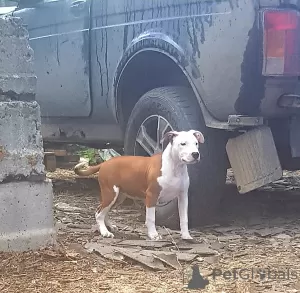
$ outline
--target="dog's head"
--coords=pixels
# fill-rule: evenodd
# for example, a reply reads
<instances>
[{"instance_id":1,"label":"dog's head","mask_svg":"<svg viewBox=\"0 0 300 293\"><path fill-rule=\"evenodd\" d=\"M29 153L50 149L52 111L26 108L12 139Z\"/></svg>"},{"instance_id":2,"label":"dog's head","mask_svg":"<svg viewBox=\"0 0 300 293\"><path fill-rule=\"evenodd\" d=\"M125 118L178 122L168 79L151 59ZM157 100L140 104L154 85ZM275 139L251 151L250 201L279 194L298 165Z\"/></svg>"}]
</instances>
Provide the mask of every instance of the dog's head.
<instances>
[{"instance_id":1,"label":"dog's head","mask_svg":"<svg viewBox=\"0 0 300 293\"><path fill-rule=\"evenodd\" d=\"M187 131L181 131L179 132L175 131L171 131L165 134L164 140L170 144L171 152L173 156L178 156L179 160L184 163L188 164L192 164L200 161L199 144L204 142L204 138L203 134L199 131L193 130Z\"/></svg>"}]
</instances>

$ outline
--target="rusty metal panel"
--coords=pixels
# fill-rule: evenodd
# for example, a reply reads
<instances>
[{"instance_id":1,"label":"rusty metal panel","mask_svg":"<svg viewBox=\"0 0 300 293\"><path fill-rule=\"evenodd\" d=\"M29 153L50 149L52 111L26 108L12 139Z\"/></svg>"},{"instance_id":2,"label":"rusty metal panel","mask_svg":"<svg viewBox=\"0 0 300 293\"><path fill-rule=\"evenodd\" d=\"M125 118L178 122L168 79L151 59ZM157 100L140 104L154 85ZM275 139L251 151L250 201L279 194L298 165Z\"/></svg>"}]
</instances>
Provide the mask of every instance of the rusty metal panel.
<instances>
[{"instance_id":1,"label":"rusty metal panel","mask_svg":"<svg viewBox=\"0 0 300 293\"><path fill-rule=\"evenodd\" d=\"M282 176L282 170L273 138L270 128L266 126L262 126L249 131L237 137L230 139L226 145L226 149L231 166L233 170L238 190L242 194L253 190L263 186L281 178Z\"/></svg>"}]
</instances>

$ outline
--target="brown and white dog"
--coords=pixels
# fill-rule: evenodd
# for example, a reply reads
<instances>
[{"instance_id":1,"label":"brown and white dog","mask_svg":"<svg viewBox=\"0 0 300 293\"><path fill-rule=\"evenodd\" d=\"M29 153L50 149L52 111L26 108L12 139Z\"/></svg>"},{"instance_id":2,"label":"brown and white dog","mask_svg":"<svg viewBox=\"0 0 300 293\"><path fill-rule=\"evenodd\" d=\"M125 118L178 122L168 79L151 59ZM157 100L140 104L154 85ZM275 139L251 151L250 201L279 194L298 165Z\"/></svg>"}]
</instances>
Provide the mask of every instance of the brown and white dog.
<instances>
[{"instance_id":1,"label":"brown and white dog","mask_svg":"<svg viewBox=\"0 0 300 293\"><path fill-rule=\"evenodd\" d=\"M156 229L155 222L155 207L159 198L168 201L177 197L179 211L181 235L182 239L192 239L188 229L188 200L189 178L187 167L188 164L200 162L199 143L204 143L204 138L202 133L194 130L177 132L175 131L168 132L163 138L169 143L163 153L157 154L150 157L134 156L122 156L113 158L96 166L92 166L85 170L80 170L87 162L80 163L75 166L74 170L77 175L86 176L93 174L99 171L98 177L101 193L101 203L98 208L95 215L96 221L98 225L100 233L103 237L115 237L107 228L113 231L115 227L109 222L108 215L109 210L114 206L121 204L127 196L131 198L138 198L144 200L146 205L146 224L148 232L148 237L152 240L157 240L161 238Z\"/></svg>"}]
</instances>

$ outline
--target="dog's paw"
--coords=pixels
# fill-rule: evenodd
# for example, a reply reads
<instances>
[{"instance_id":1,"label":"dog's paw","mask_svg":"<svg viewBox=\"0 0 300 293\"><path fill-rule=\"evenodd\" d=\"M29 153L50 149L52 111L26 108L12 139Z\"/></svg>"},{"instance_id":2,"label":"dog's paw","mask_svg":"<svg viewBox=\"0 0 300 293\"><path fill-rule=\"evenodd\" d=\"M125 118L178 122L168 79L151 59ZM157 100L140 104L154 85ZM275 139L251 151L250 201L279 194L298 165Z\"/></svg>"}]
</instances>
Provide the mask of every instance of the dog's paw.
<instances>
[{"instance_id":1,"label":"dog's paw","mask_svg":"<svg viewBox=\"0 0 300 293\"><path fill-rule=\"evenodd\" d=\"M149 239L153 241L157 241L162 239L161 235L160 235L156 232L152 232L154 233L149 233L148 235Z\"/></svg>"},{"instance_id":2,"label":"dog's paw","mask_svg":"<svg viewBox=\"0 0 300 293\"><path fill-rule=\"evenodd\" d=\"M157 241L162 240L162 236L158 234L158 235L152 238L151 240L153 241Z\"/></svg>"},{"instance_id":3,"label":"dog's paw","mask_svg":"<svg viewBox=\"0 0 300 293\"><path fill-rule=\"evenodd\" d=\"M105 231L101 233L102 237L107 238L114 238L114 234L108 231Z\"/></svg>"},{"instance_id":4,"label":"dog's paw","mask_svg":"<svg viewBox=\"0 0 300 293\"><path fill-rule=\"evenodd\" d=\"M188 233L183 233L181 236L182 239L185 240L193 240L193 237Z\"/></svg>"},{"instance_id":5,"label":"dog's paw","mask_svg":"<svg viewBox=\"0 0 300 293\"><path fill-rule=\"evenodd\" d=\"M108 228L111 232L115 232L119 230L118 229L116 225L110 224L108 227Z\"/></svg>"}]
</instances>

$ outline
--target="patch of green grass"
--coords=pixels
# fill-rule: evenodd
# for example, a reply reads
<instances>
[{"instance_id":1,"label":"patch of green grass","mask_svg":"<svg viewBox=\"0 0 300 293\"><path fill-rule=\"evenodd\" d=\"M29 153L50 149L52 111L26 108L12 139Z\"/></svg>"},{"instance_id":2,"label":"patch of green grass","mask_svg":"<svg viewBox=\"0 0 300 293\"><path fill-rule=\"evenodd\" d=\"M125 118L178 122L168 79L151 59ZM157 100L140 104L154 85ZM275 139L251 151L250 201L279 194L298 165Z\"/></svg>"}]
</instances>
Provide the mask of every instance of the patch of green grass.
<instances>
[{"instance_id":1,"label":"patch of green grass","mask_svg":"<svg viewBox=\"0 0 300 293\"><path fill-rule=\"evenodd\" d=\"M80 150L77 151L76 154L83 158L87 159L89 161L89 165L95 165L103 161L99 157L98 153L96 149L84 147L80 147Z\"/></svg>"},{"instance_id":2,"label":"patch of green grass","mask_svg":"<svg viewBox=\"0 0 300 293\"><path fill-rule=\"evenodd\" d=\"M120 153L112 149L99 149L90 148L82 146L76 146L76 150L74 150L76 154L80 156L81 158L85 158L89 163L89 165L95 165L108 160L113 157L120 156Z\"/></svg>"}]
</instances>

